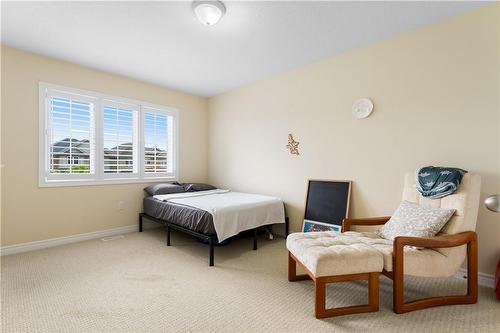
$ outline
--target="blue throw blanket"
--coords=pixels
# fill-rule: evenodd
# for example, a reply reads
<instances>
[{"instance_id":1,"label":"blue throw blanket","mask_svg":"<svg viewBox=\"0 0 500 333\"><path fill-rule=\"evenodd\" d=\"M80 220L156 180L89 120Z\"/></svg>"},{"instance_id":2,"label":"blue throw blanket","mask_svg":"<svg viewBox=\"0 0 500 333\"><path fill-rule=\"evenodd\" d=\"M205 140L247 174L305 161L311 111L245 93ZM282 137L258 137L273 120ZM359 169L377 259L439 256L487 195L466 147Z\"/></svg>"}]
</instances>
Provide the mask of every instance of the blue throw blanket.
<instances>
[{"instance_id":1,"label":"blue throw blanket","mask_svg":"<svg viewBox=\"0 0 500 333\"><path fill-rule=\"evenodd\" d=\"M453 193L458 189L463 176L467 171L457 168L427 166L416 170L416 189L425 197L436 199L444 197Z\"/></svg>"}]
</instances>

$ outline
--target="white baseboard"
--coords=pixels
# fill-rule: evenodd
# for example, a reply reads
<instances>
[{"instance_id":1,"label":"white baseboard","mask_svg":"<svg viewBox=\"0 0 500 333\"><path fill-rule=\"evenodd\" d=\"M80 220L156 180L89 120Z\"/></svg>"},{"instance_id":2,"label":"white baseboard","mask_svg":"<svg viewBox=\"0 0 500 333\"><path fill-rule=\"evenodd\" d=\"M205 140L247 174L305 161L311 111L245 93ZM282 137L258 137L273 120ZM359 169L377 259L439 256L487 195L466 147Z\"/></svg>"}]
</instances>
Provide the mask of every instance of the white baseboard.
<instances>
[{"instance_id":1,"label":"white baseboard","mask_svg":"<svg viewBox=\"0 0 500 333\"><path fill-rule=\"evenodd\" d=\"M478 284L489 288L495 288L495 277L492 275L484 273L479 272L478 275ZM456 273L455 277L461 279L466 280L467 278L467 270L463 268L459 268L461 269Z\"/></svg>"},{"instance_id":2,"label":"white baseboard","mask_svg":"<svg viewBox=\"0 0 500 333\"><path fill-rule=\"evenodd\" d=\"M127 233L138 231L138 224L115 228L80 234L56 238L13 245L1 247L0 252L1 252L1 256L31 251L55 246L72 243L93 239L112 236Z\"/></svg>"}]
</instances>

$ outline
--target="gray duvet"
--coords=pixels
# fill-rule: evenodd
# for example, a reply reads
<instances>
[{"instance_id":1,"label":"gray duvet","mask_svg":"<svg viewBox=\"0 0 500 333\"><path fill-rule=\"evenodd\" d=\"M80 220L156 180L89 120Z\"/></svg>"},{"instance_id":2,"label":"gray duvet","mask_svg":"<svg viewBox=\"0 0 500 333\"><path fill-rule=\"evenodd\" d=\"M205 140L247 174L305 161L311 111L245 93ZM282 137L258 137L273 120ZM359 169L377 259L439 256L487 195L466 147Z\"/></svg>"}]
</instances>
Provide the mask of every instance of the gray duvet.
<instances>
[{"instance_id":1,"label":"gray duvet","mask_svg":"<svg viewBox=\"0 0 500 333\"><path fill-rule=\"evenodd\" d=\"M208 235L212 235L216 234L213 222L213 218L211 214L203 210L192 207L176 204L155 199L152 195L143 199L143 203L144 213L152 217L170 222L184 227L191 230Z\"/></svg>"}]
</instances>

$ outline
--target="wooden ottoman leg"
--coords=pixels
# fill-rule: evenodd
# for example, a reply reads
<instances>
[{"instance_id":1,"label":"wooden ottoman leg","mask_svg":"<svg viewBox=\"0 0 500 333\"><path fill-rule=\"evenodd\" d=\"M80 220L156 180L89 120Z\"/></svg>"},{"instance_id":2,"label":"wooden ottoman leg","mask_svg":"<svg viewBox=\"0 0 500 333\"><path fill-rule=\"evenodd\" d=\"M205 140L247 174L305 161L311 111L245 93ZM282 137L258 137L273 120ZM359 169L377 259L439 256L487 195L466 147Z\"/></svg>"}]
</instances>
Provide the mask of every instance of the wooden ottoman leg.
<instances>
[{"instance_id":1,"label":"wooden ottoman leg","mask_svg":"<svg viewBox=\"0 0 500 333\"><path fill-rule=\"evenodd\" d=\"M288 252L288 281L292 282L295 281L296 281L297 276L296 275L296 263L290 252Z\"/></svg>"},{"instance_id":2,"label":"wooden ottoman leg","mask_svg":"<svg viewBox=\"0 0 500 333\"><path fill-rule=\"evenodd\" d=\"M315 315L317 319L328 317L328 315L326 309L326 282L323 280L325 279L317 278L315 282Z\"/></svg>"},{"instance_id":3,"label":"wooden ottoman leg","mask_svg":"<svg viewBox=\"0 0 500 333\"><path fill-rule=\"evenodd\" d=\"M291 253L292 252L288 252L288 281L292 282L297 281L306 280L311 278L309 275L305 274L297 275L296 272L296 264L297 262L295 258Z\"/></svg>"},{"instance_id":4,"label":"wooden ottoman leg","mask_svg":"<svg viewBox=\"0 0 500 333\"><path fill-rule=\"evenodd\" d=\"M353 237L353 243L346 244L344 240L330 233L318 232L310 233L296 233L287 237L288 261L288 281L311 279L314 283L315 302L314 311L316 318L323 318L344 315L379 311L379 275L383 268L383 256L379 251ZM346 306L327 308L326 286L330 283L356 281L361 280L367 281L367 300L360 305ZM350 262L351 266L345 267L344 259L348 257L352 258ZM297 275L297 266L307 274ZM363 256L359 255L362 250Z\"/></svg>"},{"instance_id":5,"label":"wooden ottoman leg","mask_svg":"<svg viewBox=\"0 0 500 333\"><path fill-rule=\"evenodd\" d=\"M369 295L368 294L369 300L369 306L371 307L371 311L375 312L379 310L379 274L381 273L375 272L371 272L373 273L369 273L369 279L368 283Z\"/></svg>"},{"instance_id":6,"label":"wooden ottoman leg","mask_svg":"<svg viewBox=\"0 0 500 333\"><path fill-rule=\"evenodd\" d=\"M315 315L317 319L335 316L371 312L375 312L379 310L379 272L372 272L370 273L363 273L337 276L317 277L315 280L315 294L316 298L315 305ZM368 304L362 305L350 306L326 309L326 284L329 283L351 281L355 281L357 280L368 280Z\"/></svg>"}]
</instances>

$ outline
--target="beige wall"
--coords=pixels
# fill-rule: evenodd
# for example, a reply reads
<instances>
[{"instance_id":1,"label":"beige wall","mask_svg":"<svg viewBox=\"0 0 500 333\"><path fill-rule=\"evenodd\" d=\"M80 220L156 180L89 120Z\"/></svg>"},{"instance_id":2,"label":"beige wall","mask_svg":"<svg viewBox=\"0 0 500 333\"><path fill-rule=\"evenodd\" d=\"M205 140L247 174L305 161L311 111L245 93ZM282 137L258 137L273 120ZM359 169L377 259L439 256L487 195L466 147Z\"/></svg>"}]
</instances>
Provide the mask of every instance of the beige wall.
<instances>
[{"instance_id":1,"label":"beige wall","mask_svg":"<svg viewBox=\"0 0 500 333\"><path fill-rule=\"evenodd\" d=\"M425 165L457 166L482 175L483 179L482 199L488 194L500 193L500 164L499 53L499 5L490 5L483 8L306 66L209 99L209 181L223 187L280 196L286 201L294 231L301 228L307 178L348 179L354 180L351 217L390 215L400 202L404 172ZM500 255L500 217L481 206L477 228L480 244L480 271L491 274ZM369 97L375 102L375 112L365 120L355 120L351 114L351 104L359 97ZM300 156L291 156L285 148L288 133L293 133L300 146Z\"/></svg>"},{"instance_id":2,"label":"beige wall","mask_svg":"<svg viewBox=\"0 0 500 333\"><path fill-rule=\"evenodd\" d=\"M175 107L179 110L180 148L179 157L180 179L188 181L206 181L207 173L207 126L206 99L114 75L4 47L2 51L1 68L2 126L1 130L2 171L2 221L1 230L3 246L131 225L137 223L137 213L141 210L144 184L133 184L90 186L57 188L38 188L38 82L42 81L82 89L146 101L151 103ZM121 200L125 201L125 210L117 211L117 202Z\"/></svg>"}]
</instances>

